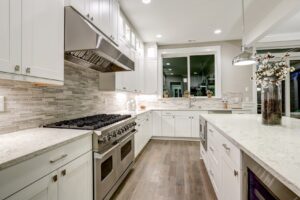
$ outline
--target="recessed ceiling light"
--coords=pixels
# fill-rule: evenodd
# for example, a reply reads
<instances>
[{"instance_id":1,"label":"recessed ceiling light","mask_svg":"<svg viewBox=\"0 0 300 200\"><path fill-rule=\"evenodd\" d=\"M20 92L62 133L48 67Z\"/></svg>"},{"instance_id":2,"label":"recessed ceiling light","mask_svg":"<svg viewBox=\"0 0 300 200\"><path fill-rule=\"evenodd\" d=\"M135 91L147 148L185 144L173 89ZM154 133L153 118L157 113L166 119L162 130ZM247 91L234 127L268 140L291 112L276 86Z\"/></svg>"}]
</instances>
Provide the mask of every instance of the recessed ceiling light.
<instances>
[{"instance_id":1,"label":"recessed ceiling light","mask_svg":"<svg viewBox=\"0 0 300 200\"><path fill-rule=\"evenodd\" d=\"M171 65L169 64L171 63L166 63L167 66Z\"/></svg>"},{"instance_id":2,"label":"recessed ceiling light","mask_svg":"<svg viewBox=\"0 0 300 200\"><path fill-rule=\"evenodd\" d=\"M167 70L172 71L172 69L170 68Z\"/></svg>"},{"instance_id":3,"label":"recessed ceiling light","mask_svg":"<svg viewBox=\"0 0 300 200\"><path fill-rule=\"evenodd\" d=\"M156 37L158 38L162 38L162 35L161 34L157 34Z\"/></svg>"},{"instance_id":4,"label":"recessed ceiling light","mask_svg":"<svg viewBox=\"0 0 300 200\"><path fill-rule=\"evenodd\" d=\"M151 0L143 0L141 1L145 4L147 4L151 3Z\"/></svg>"},{"instance_id":5,"label":"recessed ceiling light","mask_svg":"<svg viewBox=\"0 0 300 200\"><path fill-rule=\"evenodd\" d=\"M214 34L218 34L222 33L222 30L220 29L216 29L214 32Z\"/></svg>"},{"instance_id":6,"label":"recessed ceiling light","mask_svg":"<svg viewBox=\"0 0 300 200\"><path fill-rule=\"evenodd\" d=\"M195 72L194 72L195 75L199 73Z\"/></svg>"},{"instance_id":7,"label":"recessed ceiling light","mask_svg":"<svg viewBox=\"0 0 300 200\"><path fill-rule=\"evenodd\" d=\"M174 75L174 73L170 73L170 75Z\"/></svg>"}]
</instances>

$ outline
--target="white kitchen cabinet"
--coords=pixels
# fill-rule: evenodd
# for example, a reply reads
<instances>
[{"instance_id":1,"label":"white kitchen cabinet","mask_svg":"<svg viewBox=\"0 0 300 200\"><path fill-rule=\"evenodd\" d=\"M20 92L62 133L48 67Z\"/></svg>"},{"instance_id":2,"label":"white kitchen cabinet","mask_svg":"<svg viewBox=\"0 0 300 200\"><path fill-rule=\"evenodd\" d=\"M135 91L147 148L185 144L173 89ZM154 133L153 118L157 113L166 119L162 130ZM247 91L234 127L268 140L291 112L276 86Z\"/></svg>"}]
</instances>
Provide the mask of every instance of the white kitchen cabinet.
<instances>
[{"instance_id":1,"label":"white kitchen cabinet","mask_svg":"<svg viewBox=\"0 0 300 200\"><path fill-rule=\"evenodd\" d=\"M223 157L222 158L221 178L221 186L222 190L221 191L221 199L224 200L240 200L241 198L241 186L240 171L233 165L234 164Z\"/></svg>"},{"instance_id":2,"label":"white kitchen cabinet","mask_svg":"<svg viewBox=\"0 0 300 200\"><path fill-rule=\"evenodd\" d=\"M163 135L161 133L162 126L161 128L162 123L161 116L161 111L152 111L152 121L153 127L152 132L153 136L159 136Z\"/></svg>"},{"instance_id":3,"label":"white kitchen cabinet","mask_svg":"<svg viewBox=\"0 0 300 200\"><path fill-rule=\"evenodd\" d=\"M93 188L92 165L92 154L93 153L89 152L76 159L68 164L35 182L8 198L8 200L67 200L83 200L81 199L89 200L93 200L93 194L92 190Z\"/></svg>"},{"instance_id":4,"label":"white kitchen cabinet","mask_svg":"<svg viewBox=\"0 0 300 200\"><path fill-rule=\"evenodd\" d=\"M61 200L93 200L93 184L92 153L90 152L80 157L68 164L62 167L58 171L59 176L58 183L58 199Z\"/></svg>"},{"instance_id":5,"label":"white kitchen cabinet","mask_svg":"<svg viewBox=\"0 0 300 200\"><path fill-rule=\"evenodd\" d=\"M191 137L192 129L192 118L191 116L181 115L177 115L179 116L175 116L174 127L174 132L175 130L174 136L177 137Z\"/></svg>"},{"instance_id":6,"label":"white kitchen cabinet","mask_svg":"<svg viewBox=\"0 0 300 200\"><path fill-rule=\"evenodd\" d=\"M157 94L158 88L158 79L157 81L158 73L158 65L157 61L153 60L147 60L146 58L144 65L144 93L147 94Z\"/></svg>"},{"instance_id":7,"label":"white kitchen cabinet","mask_svg":"<svg viewBox=\"0 0 300 200\"><path fill-rule=\"evenodd\" d=\"M207 139L208 137L207 146L207 150L206 152L201 144L200 152L203 159L211 181L218 199L227 200L241 200L242 183L241 172L242 174L241 157L241 153L239 149L235 146L227 139L220 133L208 122L207 133Z\"/></svg>"},{"instance_id":8,"label":"white kitchen cabinet","mask_svg":"<svg viewBox=\"0 0 300 200\"><path fill-rule=\"evenodd\" d=\"M90 20L90 22L94 24L97 27L101 26L100 25L100 13L99 15L101 7L100 0L83 0L86 1L87 7L86 5L88 13L86 17Z\"/></svg>"},{"instance_id":9,"label":"white kitchen cabinet","mask_svg":"<svg viewBox=\"0 0 300 200\"><path fill-rule=\"evenodd\" d=\"M198 111L154 111L153 120L154 123L153 136L164 137L169 137L190 138L199 138L199 118L200 112ZM160 123L159 121L160 118Z\"/></svg>"},{"instance_id":10,"label":"white kitchen cabinet","mask_svg":"<svg viewBox=\"0 0 300 200\"><path fill-rule=\"evenodd\" d=\"M57 176L58 178L57 172L51 173L53 174L48 175L18 192L7 199L8 200L21 200L19 199L26 200L57 200L58 189L57 180Z\"/></svg>"},{"instance_id":11,"label":"white kitchen cabinet","mask_svg":"<svg viewBox=\"0 0 300 200\"><path fill-rule=\"evenodd\" d=\"M175 127L174 126L174 122L175 116L171 115L162 115L161 120L162 122L161 123L162 125L161 136L168 137L172 137L176 136L174 134Z\"/></svg>"},{"instance_id":12,"label":"white kitchen cabinet","mask_svg":"<svg viewBox=\"0 0 300 200\"><path fill-rule=\"evenodd\" d=\"M119 13L120 7L119 9L119 4L118 0L111 0L110 3L110 16L111 32L111 38L114 42L118 44L119 38L118 32L119 20Z\"/></svg>"},{"instance_id":13,"label":"white kitchen cabinet","mask_svg":"<svg viewBox=\"0 0 300 200\"><path fill-rule=\"evenodd\" d=\"M0 35L0 72L1 78L44 83L62 84L64 79L64 0L58 0L3 0L0 4L0 24L2 28ZM6 73L10 73L9 77Z\"/></svg>"},{"instance_id":14,"label":"white kitchen cabinet","mask_svg":"<svg viewBox=\"0 0 300 200\"><path fill-rule=\"evenodd\" d=\"M73 6L76 10L82 14L82 16L83 16L87 18L88 18L88 15L90 10L89 1L91 0L69 0L69 4Z\"/></svg>"},{"instance_id":15,"label":"white kitchen cabinet","mask_svg":"<svg viewBox=\"0 0 300 200\"><path fill-rule=\"evenodd\" d=\"M10 73L21 73L21 1L15 0L0 0L0 25L1 29L0 34L0 71Z\"/></svg>"},{"instance_id":16,"label":"white kitchen cabinet","mask_svg":"<svg viewBox=\"0 0 300 200\"><path fill-rule=\"evenodd\" d=\"M22 73L29 76L64 81L64 0L23 0L22 3Z\"/></svg>"},{"instance_id":17,"label":"white kitchen cabinet","mask_svg":"<svg viewBox=\"0 0 300 200\"><path fill-rule=\"evenodd\" d=\"M111 37L111 30L110 19L111 5L110 1L112 0L99 0L100 2L100 11L99 15L100 21L100 27L99 27L101 31L109 37Z\"/></svg>"},{"instance_id":18,"label":"white kitchen cabinet","mask_svg":"<svg viewBox=\"0 0 300 200\"><path fill-rule=\"evenodd\" d=\"M136 125L137 132L135 135L135 157L137 157L141 152L152 137L152 114L151 112L147 112L138 116L136 121L137 123L137 127Z\"/></svg>"}]
</instances>

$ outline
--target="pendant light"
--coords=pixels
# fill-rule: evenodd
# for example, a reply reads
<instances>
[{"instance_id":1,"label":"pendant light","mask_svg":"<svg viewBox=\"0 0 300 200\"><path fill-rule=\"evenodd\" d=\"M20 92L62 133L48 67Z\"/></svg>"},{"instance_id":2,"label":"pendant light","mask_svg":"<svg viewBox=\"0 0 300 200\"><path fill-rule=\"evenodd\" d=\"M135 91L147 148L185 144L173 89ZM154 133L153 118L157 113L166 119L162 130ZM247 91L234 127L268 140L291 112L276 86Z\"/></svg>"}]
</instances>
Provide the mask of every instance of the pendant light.
<instances>
[{"instance_id":1,"label":"pendant light","mask_svg":"<svg viewBox=\"0 0 300 200\"><path fill-rule=\"evenodd\" d=\"M233 61L232 62L234 66L241 66L252 65L256 63L255 57L253 55L250 51L246 49L246 48L242 43L242 51L238 56L234 57ZM242 0L242 27L243 37L245 34L245 21L244 4L244 0Z\"/></svg>"}]
</instances>

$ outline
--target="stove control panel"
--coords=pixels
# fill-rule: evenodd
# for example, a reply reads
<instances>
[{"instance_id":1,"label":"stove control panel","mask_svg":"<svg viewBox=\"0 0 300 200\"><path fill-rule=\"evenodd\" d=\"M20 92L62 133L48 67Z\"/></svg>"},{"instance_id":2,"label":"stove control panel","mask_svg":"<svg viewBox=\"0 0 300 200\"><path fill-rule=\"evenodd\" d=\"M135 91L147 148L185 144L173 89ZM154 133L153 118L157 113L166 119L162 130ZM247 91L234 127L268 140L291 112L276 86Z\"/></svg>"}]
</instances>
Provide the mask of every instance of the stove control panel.
<instances>
[{"instance_id":1,"label":"stove control panel","mask_svg":"<svg viewBox=\"0 0 300 200\"><path fill-rule=\"evenodd\" d=\"M134 121L127 124L114 129L102 134L98 139L98 143L99 145L115 141L116 140L129 132L133 130L136 125L136 121L135 123Z\"/></svg>"}]
</instances>

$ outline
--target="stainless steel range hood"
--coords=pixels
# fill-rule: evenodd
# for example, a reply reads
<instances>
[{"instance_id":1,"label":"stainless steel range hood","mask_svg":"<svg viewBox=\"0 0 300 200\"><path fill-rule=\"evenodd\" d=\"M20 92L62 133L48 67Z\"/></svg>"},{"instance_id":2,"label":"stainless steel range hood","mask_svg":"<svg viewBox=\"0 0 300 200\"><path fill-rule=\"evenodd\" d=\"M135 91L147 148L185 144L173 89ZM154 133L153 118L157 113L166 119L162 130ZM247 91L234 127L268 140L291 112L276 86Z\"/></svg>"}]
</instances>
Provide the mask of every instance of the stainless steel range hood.
<instances>
[{"instance_id":1,"label":"stainless steel range hood","mask_svg":"<svg viewBox=\"0 0 300 200\"><path fill-rule=\"evenodd\" d=\"M117 45L112 42L93 25L71 6L67 6L69 7L65 7L65 60L102 72L132 71L134 70L135 63L125 55L118 49Z\"/></svg>"}]
</instances>

